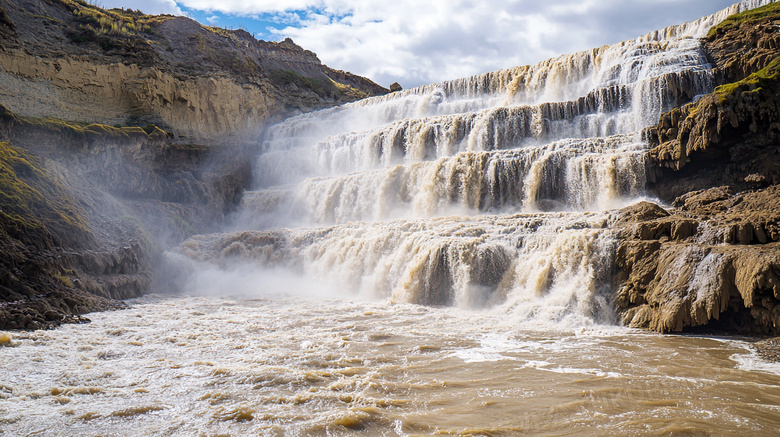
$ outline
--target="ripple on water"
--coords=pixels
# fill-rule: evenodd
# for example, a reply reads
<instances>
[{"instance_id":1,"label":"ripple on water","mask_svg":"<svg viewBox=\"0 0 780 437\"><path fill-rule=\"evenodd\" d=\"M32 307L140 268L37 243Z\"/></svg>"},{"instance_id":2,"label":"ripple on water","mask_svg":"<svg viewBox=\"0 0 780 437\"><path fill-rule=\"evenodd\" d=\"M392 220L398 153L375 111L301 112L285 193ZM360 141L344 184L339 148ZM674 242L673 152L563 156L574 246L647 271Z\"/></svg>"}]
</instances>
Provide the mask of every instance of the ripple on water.
<instances>
[{"instance_id":1,"label":"ripple on water","mask_svg":"<svg viewBox=\"0 0 780 437\"><path fill-rule=\"evenodd\" d=\"M0 376L0 430L10 435L43 433L52 428L75 434L88 429L101 433L186 435L194 430L208 434L311 435L362 433L368 435L489 433L511 435L522 432L555 434L559 432L661 434L674 430L770 435L780 424L780 373L760 363L747 342L693 337L669 337L609 327L586 330L528 330L501 322L506 316L486 310L474 311L367 302L360 303L298 298L257 301L199 298L167 298L145 297L126 310L94 315L92 325L68 326L44 333L23 333L12 340L19 344L0 353L4 375ZM128 345L128 338L143 339L143 346Z\"/></svg>"}]
</instances>

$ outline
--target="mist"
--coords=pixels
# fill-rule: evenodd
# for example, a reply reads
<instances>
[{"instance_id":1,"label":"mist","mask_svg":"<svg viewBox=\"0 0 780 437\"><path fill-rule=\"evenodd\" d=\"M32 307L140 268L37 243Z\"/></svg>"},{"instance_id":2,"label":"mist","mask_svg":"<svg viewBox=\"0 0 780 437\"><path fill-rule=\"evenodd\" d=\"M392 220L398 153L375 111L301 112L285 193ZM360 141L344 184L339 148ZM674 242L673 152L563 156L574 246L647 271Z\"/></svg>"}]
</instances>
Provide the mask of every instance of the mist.
<instances>
[{"instance_id":1,"label":"mist","mask_svg":"<svg viewBox=\"0 0 780 437\"><path fill-rule=\"evenodd\" d=\"M713 90L714 74L696 37L733 12L733 8L685 25L675 26L622 43L558 57L530 66L518 67L374 97L289 118L264 130L253 165L252 188L244 194L239 208L226 219L225 233L191 238L168 255L186 271L179 288L189 294L254 296L277 292L376 299L390 302L477 309L489 308L541 323L615 323L608 304L613 284L611 263L617 246L617 235L609 228L614 210L647 199L647 143L642 130L655 123L663 112Z\"/></svg>"}]
</instances>

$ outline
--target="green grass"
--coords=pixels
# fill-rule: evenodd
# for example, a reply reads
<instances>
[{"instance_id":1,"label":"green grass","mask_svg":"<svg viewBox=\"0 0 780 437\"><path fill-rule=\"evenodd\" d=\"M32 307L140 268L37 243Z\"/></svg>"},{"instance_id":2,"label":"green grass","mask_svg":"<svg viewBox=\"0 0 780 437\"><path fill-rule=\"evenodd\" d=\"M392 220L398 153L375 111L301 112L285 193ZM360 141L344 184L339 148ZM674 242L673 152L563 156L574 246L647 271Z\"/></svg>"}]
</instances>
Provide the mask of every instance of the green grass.
<instances>
[{"instance_id":1,"label":"green grass","mask_svg":"<svg viewBox=\"0 0 780 437\"><path fill-rule=\"evenodd\" d=\"M51 249L55 244L55 239L73 242L90 237L90 233L79 208L64 188L49 175L38 158L22 149L13 146L7 142L0 142L0 223L5 233L18 240L42 250Z\"/></svg>"},{"instance_id":2,"label":"green grass","mask_svg":"<svg viewBox=\"0 0 780 437\"><path fill-rule=\"evenodd\" d=\"M320 79L304 76L296 72L289 70L275 70L270 72L269 76L272 83L284 86L295 84L298 88L309 89L321 97L328 97L335 98L341 96L346 96L354 100L360 99L368 96L368 94L351 86L337 82L329 78L325 79Z\"/></svg>"},{"instance_id":3,"label":"green grass","mask_svg":"<svg viewBox=\"0 0 780 437\"><path fill-rule=\"evenodd\" d=\"M167 132L153 124L149 124L143 127L129 126L110 126L101 124L60 120L62 119L20 116L8 111L4 106L0 105L0 120L8 123L12 123L49 132L70 135L71 137L84 138L101 136L106 137L122 138L143 137L153 138L160 137L172 137L172 133Z\"/></svg>"},{"instance_id":4,"label":"green grass","mask_svg":"<svg viewBox=\"0 0 780 437\"><path fill-rule=\"evenodd\" d=\"M117 48L131 50L136 50L140 47L147 45L146 38L156 32L156 27L162 22L173 17L167 15L153 16L130 10L116 9L106 10L79 0L53 0L61 3L67 7L74 17L78 28L68 30L68 34L72 41L76 43L96 42L105 50Z\"/></svg>"},{"instance_id":5,"label":"green grass","mask_svg":"<svg viewBox=\"0 0 780 437\"><path fill-rule=\"evenodd\" d=\"M0 142L0 236L5 234L39 250L48 250L60 244L76 245L92 240L92 235L83 217L83 211L60 183L47 172L40 158L7 142ZM171 135L151 123L143 127L114 127L105 125L63 121L58 119L17 116L0 105L0 123L25 128L86 140L90 138L108 138L127 139L135 137L144 137L151 139L166 138ZM187 151L198 148L195 146L182 146L165 141L168 146Z\"/></svg>"},{"instance_id":6,"label":"green grass","mask_svg":"<svg viewBox=\"0 0 780 437\"><path fill-rule=\"evenodd\" d=\"M709 39L715 36L719 30L724 30L730 27L738 25L747 22L754 21L777 15L780 16L780 2L775 2L765 6L729 16L724 21L709 30L707 37Z\"/></svg>"},{"instance_id":7,"label":"green grass","mask_svg":"<svg viewBox=\"0 0 780 437\"><path fill-rule=\"evenodd\" d=\"M369 96L368 93L362 91L351 86L346 84L342 84L331 79L331 81L341 94L347 97L352 100L357 100L365 98Z\"/></svg>"},{"instance_id":8,"label":"green grass","mask_svg":"<svg viewBox=\"0 0 780 437\"><path fill-rule=\"evenodd\" d=\"M766 67L740 81L719 86L715 89L714 93L718 98L719 103L724 104L733 96L739 93L761 93L768 86L775 87L780 77L780 57L777 57Z\"/></svg>"}]
</instances>

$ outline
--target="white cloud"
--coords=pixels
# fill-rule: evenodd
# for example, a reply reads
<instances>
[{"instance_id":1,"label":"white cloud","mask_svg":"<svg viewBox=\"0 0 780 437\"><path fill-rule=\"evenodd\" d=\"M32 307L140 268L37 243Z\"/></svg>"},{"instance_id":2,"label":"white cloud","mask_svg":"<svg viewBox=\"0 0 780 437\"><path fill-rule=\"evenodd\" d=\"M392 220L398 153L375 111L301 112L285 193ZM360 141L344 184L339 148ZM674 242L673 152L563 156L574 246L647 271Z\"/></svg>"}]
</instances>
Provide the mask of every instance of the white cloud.
<instances>
[{"instance_id":1,"label":"white cloud","mask_svg":"<svg viewBox=\"0 0 780 437\"><path fill-rule=\"evenodd\" d=\"M159 14L163 14L184 15L174 0L134 0L130 1L126 0L101 0L95 3L106 9L123 7L141 11L145 13L154 15Z\"/></svg>"},{"instance_id":2,"label":"white cloud","mask_svg":"<svg viewBox=\"0 0 780 437\"><path fill-rule=\"evenodd\" d=\"M287 27L277 32L279 39L290 37L301 46L315 52L326 65L368 77L385 86L396 81L407 87L537 62L546 58L632 38L656 29L701 17L732 4L738 0L551 0L427 0L257 0L178 0L182 7L249 17L268 13ZM172 5L174 0L143 0L141 4ZM130 0L114 0L112 2L129 4Z\"/></svg>"},{"instance_id":3,"label":"white cloud","mask_svg":"<svg viewBox=\"0 0 780 437\"><path fill-rule=\"evenodd\" d=\"M609 2L590 0L550 0L546 2L535 0L431 0L423 3L413 0L354 3L349 18L324 20L322 14L310 17L299 25L287 27L280 32L280 36L290 37L300 45L315 52L328 65L366 76L386 86L395 81L407 87L537 62L556 55L586 49L635 37L655 29L701 17L731 4L731 0L697 0L677 1L674 6L660 6L656 0L620 0ZM344 10L341 2L328 2L333 10Z\"/></svg>"},{"instance_id":4,"label":"white cloud","mask_svg":"<svg viewBox=\"0 0 780 437\"><path fill-rule=\"evenodd\" d=\"M209 24L214 25L219 21L220 17L216 15L214 15L207 18L205 20L209 22Z\"/></svg>"}]
</instances>

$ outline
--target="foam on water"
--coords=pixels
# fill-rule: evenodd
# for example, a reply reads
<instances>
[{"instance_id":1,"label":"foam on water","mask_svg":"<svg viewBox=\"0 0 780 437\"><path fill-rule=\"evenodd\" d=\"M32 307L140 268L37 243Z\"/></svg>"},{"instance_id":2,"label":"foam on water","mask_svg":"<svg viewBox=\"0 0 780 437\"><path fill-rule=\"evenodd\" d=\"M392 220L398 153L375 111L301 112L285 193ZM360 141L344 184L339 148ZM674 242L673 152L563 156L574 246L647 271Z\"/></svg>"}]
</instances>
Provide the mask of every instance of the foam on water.
<instances>
[{"instance_id":1,"label":"foam on water","mask_svg":"<svg viewBox=\"0 0 780 437\"><path fill-rule=\"evenodd\" d=\"M609 211L635 202L645 197L647 147L642 130L656 123L661 113L713 90L713 73L698 39L712 26L733 13L768 3L764 1L747 1L697 21L656 31L627 42L558 57L532 66L518 67L395 93L291 118L268 129L255 169L257 190L247 193L234 227L247 232L198 237L184 244L179 253L198 263L190 276L199 277L205 263L229 270L232 263L256 265L259 270L282 268L318 287L345 290L356 297L396 302L474 308L490 307L529 327L586 326L615 322L610 305L613 282L611 265L617 245L615 233L608 229ZM702 260L698 285L705 288L719 267L716 259ZM696 311L712 311L717 303L697 301Z\"/></svg>"},{"instance_id":2,"label":"foam on water","mask_svg":"<svg viewBox=\"0 0 780 437\"><path fill-rule=\"evenodd\" d=\"M618 327L611 306L616 235L609 227L611 208L643 198L645 145L641 133L665 109L710 90L712 74L696 38L732 13L769 2L750 0L695 22L658 31L630 41L540 63L409 90L296 117L270 129L257 164L257 189L247 194L233 232L194 237L166 256L169 275L189 297L147 297L132 302L127 310L90 315L93 323L16 335L0 349L0 433L11 435L246 435L293 436L458 434L463 435L615 435L722 434L774 435L780 427L780 368L760 362L747 342L643 333ZM693 286L706 289L723 260L693 252L699 274ZM714 303L698 299L697 310L708 310Z\"/></svg>"},{"instance_id":3,"label":"foam on water","mask_svg":"<svg viewBox=\"0 0 780 437\"><path fill-rule=\"evenodd\" d=\"M12 435L190 435L194 434L275 435L374 435L464 433L463 429L481 429L480 433L664 434L672 427L706 433L772 435L779 426L780 374L744 367L735 362L751 355L746 342L691 337L671 337L601 326L590 329L533 330L508 322L505 315L489 310L469 310L376 302L353 302L344 298L288 295L283 284L269 286L269 294L252 299L147 297L131 303L130 309L92 315L92 324L15 335L14 345L0 351L0 432Z\"/></svg>"}]
</instances>

